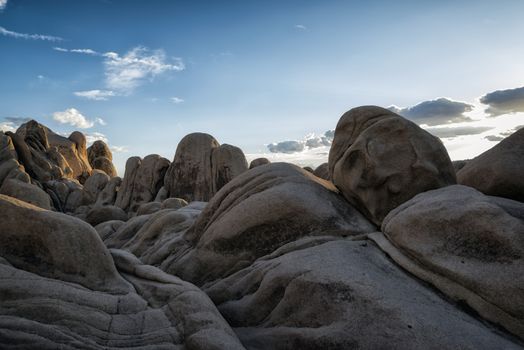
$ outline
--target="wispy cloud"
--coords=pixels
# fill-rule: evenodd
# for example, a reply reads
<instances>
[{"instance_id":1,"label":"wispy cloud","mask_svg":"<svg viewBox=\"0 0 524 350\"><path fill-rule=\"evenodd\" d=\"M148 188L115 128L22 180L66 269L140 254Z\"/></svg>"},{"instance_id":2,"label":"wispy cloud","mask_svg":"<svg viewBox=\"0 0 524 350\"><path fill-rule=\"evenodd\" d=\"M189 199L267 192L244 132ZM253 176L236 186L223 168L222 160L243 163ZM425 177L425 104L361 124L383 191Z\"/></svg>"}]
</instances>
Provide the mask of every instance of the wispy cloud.
<instances>
[{"instance_id":1,"label":"wispy cloud","mask_svg":"<svg viewBox=\"0 0 524 350\"><path fill-rule=\"evenodd\" d=\"M50 41L55 42L64 40L63 39L63 38L55 36L38 34L33 34L21 33L8 30L5 28L0 26L0 35L2 35L19 39L34 40L39 40Z\"/></svg>"},{"instance_id":2,"label":"wispy cloud","mask_svg":"<svg viewBox=\"0 0 524 350\"><path fill-rule=\"evenodd\" d=\"M0 0L0 11L2 11L7 5L7 0Z\"/></svg>"},{"instance_id":3,"label":"wispy cloud","mask_svg":"<svg viewBox=\"0 0 524 350\"><path fill-rule=\"evenodd\" d=\"M0 122L0 131L5 132L15 132L16 130L16 126L11 122Z\"/></svg>"},{"instance_id":4,"label":"wispy cloud","mask_svg":"<svg viewBox=\"0 0 524 350\"><path fill-rule=\"evenodd\" d=\"M170 98L171 102L173 102L175 104L179 104L185 101L184 100L184 99L177 97L172 97Z\"/></svg>"},{"instance_id":5,"label":"wispy cloud","mask_svg":"<svg viewBox=\"0 0 524 350\"><path fill-rule=\"evenodd\" d=\"M129 152L129 148L126 146L118 146L114 145L116 146L110 146L110 150L115 153L124 153Z\"/></svg>"},{"instance_id":6,"label":"wispy cloud","mask_svg":"<svg viewBox=\"0 0 524 350\"><path fill-rule=\"evenodd\" d=\"M109 52L104 54L105 59L104 63L106 80L106 85L109 89L117 91L123 94L129 94L146 80L151 79L163 73L170 71L180 71L185 69L183 61L179 58L175 58L168 60L163 50L156 50L152 51L144 47L136 47L129 51L123 56L113 52Z\"/></svg>"},{"instance_id":7,"label":"wispy cloud","mask_svg":"<svg viewBox=\"0 0 524 350\"><path fill-rule=\"evenodd\" d=\"M305 25L301 24L298 24L294 25L294 28L300 30L307 30L307 27Z\"/></svg>"},{"instance_id":8,"label":"wispy cloud","mask_svg":"<svg viewBox=\"0 0 524 350\"><path fill-rule=\"evenodd\" d=\"M106 125L105 121L101 118L97 118L94 120L90 120L80 113L81 112L74 108L69 108L64 111L58 112L53 113L53 119L58 122L62 124L68 124L74 126L78 128L85 129L93 127L95 124Z\"/></svg>"},{"instance_id":9,"label":"wispy cloud","mask_svg":"<svg viewBox=\"0 0 524 350\"><path fill-rule=\"evenodd\" d=\"M186 68L181 58L176 57L172 58L168 58L163 50L151 50L145 47L139 46L132 49L123 55L113 52L107 52L103 53L90 49L70 49L59 47L54 47L53 49L61 52L76 53L102 57L104 58L105 90L100 89L75 92L75 95L94 100L105 100L109 97L120 95L129 95L139 86L145 82L169 71L181 71Z\"/></svg>"},{"instance_id":10,"label":"wispy cloud","mask_svg":"<svg viewBox=\"0 0 524 350\"><path fill-rule=\"evenodd\" d=\"M10 131L15 132L21 124L28 122L32 118L16 117L5 117L1 123L0 121L0 131Z\"/></svg>"},{"instance_id":11,"label":"wispy cloud","mask_svg":"<svg viewBox=\"0 0 524 350\"><path fill-rule=\"evenodd\" d=\"M74 95L91 100L106 100L110 97L116 96L115 92L108 90L100 90L96 89L94 90L80 91L74 92Z\"/></svg>"},{"instance_id":12,"label":"wispy cloud","mask_svg":"<svg viewBox=\"0 0 524 350\"><path fill-rule=\"evenodd\" d=\"M88 146L95 142L99 140L102 141L107 144L109 143L109 141L106 135L102 133L98 132L94 132L90 133L85 133L86 141L86 142Z\"/></svg>"}]
</instances>

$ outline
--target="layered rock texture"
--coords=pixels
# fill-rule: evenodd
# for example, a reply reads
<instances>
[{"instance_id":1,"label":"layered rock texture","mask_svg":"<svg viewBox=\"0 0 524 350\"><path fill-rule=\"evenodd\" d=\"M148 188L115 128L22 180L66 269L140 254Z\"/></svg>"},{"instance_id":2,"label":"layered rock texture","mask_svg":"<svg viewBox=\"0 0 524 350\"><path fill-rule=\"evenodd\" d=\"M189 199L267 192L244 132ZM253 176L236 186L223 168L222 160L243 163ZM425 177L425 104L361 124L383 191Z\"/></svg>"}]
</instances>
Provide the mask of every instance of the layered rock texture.
<instances>
[{"instance_id":1,"label":"layered rock texture","mask_svg":"<svg viewBox=\"0 0 524 350\"><path fill-rule=\"evenodd\" d=\"M76 132L66 139L33 121L23 125L16 133L0 133L0 349L461 349L523 349L524 343L524 204L518 194L524 179L518 175L524 142L519 131L484 154L464 164L452 164L440 141L400 116L379 107L367 106L347 111L338 123L328 162L314 170L260 159L248 164L242 151L201 132L185 136L177 147L173 162L156 155L128 158L123 180L113 172L111 151L100 141L87 148L84 135ZM457 186L454 168L459 170Z\"/></svg>"}]
</instances>

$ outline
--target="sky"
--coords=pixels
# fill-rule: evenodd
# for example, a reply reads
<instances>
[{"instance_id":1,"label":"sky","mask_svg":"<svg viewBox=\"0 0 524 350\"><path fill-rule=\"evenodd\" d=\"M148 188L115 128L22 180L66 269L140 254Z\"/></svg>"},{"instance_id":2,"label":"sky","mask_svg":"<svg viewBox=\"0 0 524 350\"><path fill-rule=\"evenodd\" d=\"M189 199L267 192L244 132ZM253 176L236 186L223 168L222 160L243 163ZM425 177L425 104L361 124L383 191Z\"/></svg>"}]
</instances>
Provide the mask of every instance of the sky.
<instances>
[{"instance_id":1,"label":"sky","mask_svg":"<svg viewBox=\"0 0 524 350\"><path fill-rule=\"evenodd\" d=\"M66 136L76 129L87 135L89 143L101 138L110 145L118 171L122 176L126 158L156 153L172 160L179 140L190 132L207 132L220 142L240 146L249 160L262 156L314 167L326 161L333 130L342 114L351 108L363 105L377 105L388 108L410 119L442 139L453 160L471 158L490 148L524 124L524 0L475 1L358 1L284 0L194 1L98 0L82 1L60 0L0 0L0 130L13 130L26 120L33 119Z\"/></svg>"}]
</instances>

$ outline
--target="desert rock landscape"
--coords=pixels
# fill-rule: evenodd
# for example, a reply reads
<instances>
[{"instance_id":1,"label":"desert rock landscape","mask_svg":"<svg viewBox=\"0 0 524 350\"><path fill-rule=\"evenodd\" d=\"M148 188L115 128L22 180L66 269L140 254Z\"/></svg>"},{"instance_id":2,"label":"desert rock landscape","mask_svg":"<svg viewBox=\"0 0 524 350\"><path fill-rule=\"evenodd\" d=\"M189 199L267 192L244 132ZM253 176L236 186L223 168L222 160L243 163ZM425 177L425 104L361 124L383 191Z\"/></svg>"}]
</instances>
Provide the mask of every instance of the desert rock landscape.
<instances>
[{"instance_id":1,"label":"desert rock landscape","mask_svg":"<svg viewBox=\"0 0 524 350\"><path fill-rule=\"evenodd\" d=\"M117 174L110 148L101 140L88 147L85 135L77 131L65 138L32 119L13 132L0 133L0 348L7 349L502 349L520 349L524 344L524 127L473 159L453 163L441 140L400 115L378 106L361 106L345 112L337 123L328 161L314 170L261 158L248 162L241 148L220 142L208 133L190 133L179 142L172 160L154 154L128 158L122 179Z\"/></svg>"}]
</instances>

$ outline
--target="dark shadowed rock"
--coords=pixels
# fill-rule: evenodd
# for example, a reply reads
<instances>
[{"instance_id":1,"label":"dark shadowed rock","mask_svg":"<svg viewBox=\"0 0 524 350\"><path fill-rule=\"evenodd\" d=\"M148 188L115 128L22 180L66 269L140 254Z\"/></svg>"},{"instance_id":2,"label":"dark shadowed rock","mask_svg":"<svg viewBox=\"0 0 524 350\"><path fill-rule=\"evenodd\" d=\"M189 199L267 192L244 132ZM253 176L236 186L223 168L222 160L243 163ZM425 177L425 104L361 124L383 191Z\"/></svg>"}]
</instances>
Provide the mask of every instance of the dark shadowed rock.
<instances>
[{"instance_id":1,"label":"dark shadowed rock","mask_svg":"<svg viewBox=\"0 0 524 350\"><path fill-rule=\"evenodd\" d=\"M128 217L126 212L124 212L121 208L110 205L105 206L96 206L91 209L87 214L85 220L87 222L92 226L96 226L101 223L108 221L116 220L121 221L127 221Z\"/></svg>"},{"instance_id":2,"label":"dark shadowed rock","mask_svg":"<svg viewBox=\"0 0 524 350\"><path fill-rule=\"evenodd\" d=\"M139 206L137 211L136 214L137 216L144 215L152 214L160 210L161 210L162 203L158 202L148 202L150 203L145 203Z\"/></svg>"},{"instance_id":3,"label":"dark shadowed rock","mask_svg":"<svg viewBox=\"0 0 524 350\"><path fill-rule=\"evenodd\" d=\"M141 204L153 201L164 183L164 177L170 164L168 160L155 154L146 156L143 160L138 157L133 157L129 158L126 164L126 168L124 177L116 198L115 205L129 212L136 212L138 208Z\"/></svg>"},{"instance_id":4,"label":"dark shadowed rock","mask_svg":"<svg viewBox=\"0 0 524 350\"><path fill-rule=\"evenodd\" d=\"M304 168L303 166L303 169L311 173L315 172L314 171L314 170L313 168L309 166L305 166Z\"/></svg>"},{"instance_id":5,"label":"dark shadowed rock","mask_svg":"<svg viewBox=\"0 0 524 350\"><path fill-rule=\"evenodd\" d=\"M466 165L469 160L458 160L456 161L452 161L452 164L457 174L458 177L458 172Z\"/></svg>"},{"instance_id":6,"label":"dark shadowed rock","mask_svg":"<svg viewBox=\"0 0 524 350\"><path fill-rule=\"evenodd\" d=\"M249 169L251 169L261 165L269 164L271 162L266 158L256 158L250 162Z\"/></svg>"},{"instance_id":7,"label":"dark shadowed rock","mask_svg":"<svg viewBox=\"0 0 524 350\"><path fill-rule=\"evenodd\" d=\"M314 175L325 180L329 180L330 179L329 174L329 166L327 162L318 166L314 171Z\"/></svg>"},{"instance_id":8,"label":"dark shadowed rock","mask_svg":"<svg viewBox=\"0 0 524 350\"><path fill-rule=\"evenodd\" d=\"M516 349L520 347L465 312L444 300L440 295L420 283L402 270L371 242L365 240L355 241L323 237L308 237L286 245L230 276L207 285L205 290L248 349L446 349Z\"/></svg>"},{"instance_id":9,"label":"dark shadowed rock","mask_svg":"<svg viewBox=\"0 0 524 350\"><path fill-rule=\"evenodd\" d=\"M329 155L330 176L333 182L341 191L347 200L374 222L379 225L385 216L394 208L421 192L457 183L454 170L446 150L440 140L406 119L386 109L374 106L363 106L351 110L345 113L338 122Z\"/></svg>"},{"instance_id":10,"label":"dark shadowed rock","mask_svg":"<svg viewBox=\"0 0 524 350\"><path fill-rule=\"evenodd\" d=\"M354 235L375 231L375 227L347 203L332 184L316 177L299 167L285 163L273 163L255 168L238 176L221 189L207 205L192 229L184 237L191 248L174 251L170 262L163 263L162 268L183 278L197 284L223 277L251 263L258 258L273 251L279 247L303 236L332 234L337 236Z\"/></svg>"},{"instance_id":11,"label":"dark shadowed rock","mask_svg":"<svg viewBox=\"0 0 524 350\"><path fill-rule=\"evenodd\" d=\"M174 159L167 172L165 178L164 185L170 197L182 198L187 201L207 201L214 195L214 187L212 173L212 151L220 146L217 140L209 134L201 133L192 133L184 137L178 144Z\"/></svg>"},{"instance_id":12,"label":"dark shadowed rock","mask_svg":"<svg viewBox=\"0 0 524 350\"><path fill-rule=\"evenodd\" d=\"M34 205L44 209L51 210L51 201L50 197L47 193L37 186L33 184L28 183L15 179L6 179L0 188L0 194L6 195Z\"/></svg>"},{"instance_id":13,"label":"dark shadowed rock","mask_svg":"<svg viewBox=\"0 0 524 350\"><path fill-rule=\"evenodd\" d=\"M517 131L486 152L471 160L457 173L458 183L472 187L482 192L489 195L504 197L524 202L524 128Z\"/></svg>"},{"instance_id":14,"label":"dark shadowed rock","mask_svg":"<svg viewBox=\"0 0 524 350\"><path fill-rule=\"evenodd\" d=\"M453 299L466 303L483 317L503 326L512 332L524 339L524 263L524 204L503 198L486 196L470 187L456 185L420 194L392 211L385 219L382 226L383 233L394 244L382 244L387 252L401 265L419 277L431 283Z\"/></svg>"},{"instance_id":15,"label":"dark shadowed rock","mask_svg":"<svg viewBox=\"0 0 524 350\"><path fill-rule=\"evenodd\" d=\"M222 144L218 148L214 148L211 155L213 186L213 194L220 190L221 188L235 177L248 170L247 161L241 149L232 145Z\"/></svg>"},{"instance_id":16,"label":"dark shadowed rock","mask_svg":"<svg viewBox=\"0 0 524 350\"><path fill-rule=\"evenodd\" d=\"M187 201L184 200L180 198L168 198L162 202L162 204L161 208L164 209L175 209L175 210L179 209L188 205Z\"/></svg>"}]
</instances>

